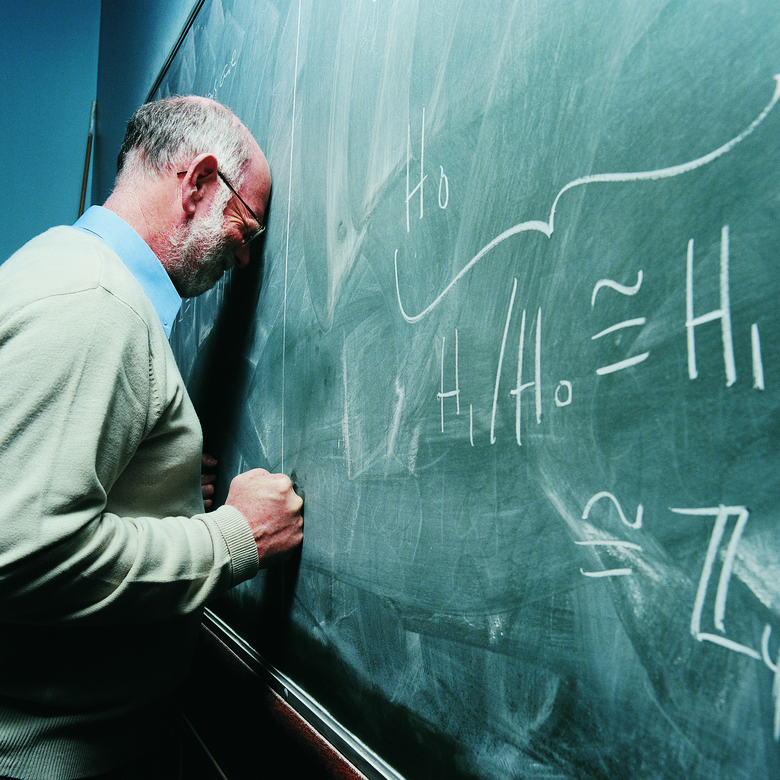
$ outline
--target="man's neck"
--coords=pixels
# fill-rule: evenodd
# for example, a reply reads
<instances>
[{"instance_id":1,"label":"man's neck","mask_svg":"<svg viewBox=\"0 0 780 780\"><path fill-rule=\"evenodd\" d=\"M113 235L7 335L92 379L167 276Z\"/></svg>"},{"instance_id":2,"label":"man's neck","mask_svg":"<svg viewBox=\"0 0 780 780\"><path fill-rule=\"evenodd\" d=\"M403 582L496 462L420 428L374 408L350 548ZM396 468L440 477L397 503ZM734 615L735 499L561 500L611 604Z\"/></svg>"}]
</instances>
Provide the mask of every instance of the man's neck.
<instances>
[{"instance_id":1,"label":"man's neck","mask_svg":"<svg viewBox=\"0 0 780 780\"><path fill-rule=\"evenodd\" d=\"M143 198L133 192L127 191L127 188L115 190L103 205L122 219L138 233L164 265L167 257L171 232L178 227L171 205L172 197L162 181L158 186L145 187Z\"/></svg>"}]
</instances>

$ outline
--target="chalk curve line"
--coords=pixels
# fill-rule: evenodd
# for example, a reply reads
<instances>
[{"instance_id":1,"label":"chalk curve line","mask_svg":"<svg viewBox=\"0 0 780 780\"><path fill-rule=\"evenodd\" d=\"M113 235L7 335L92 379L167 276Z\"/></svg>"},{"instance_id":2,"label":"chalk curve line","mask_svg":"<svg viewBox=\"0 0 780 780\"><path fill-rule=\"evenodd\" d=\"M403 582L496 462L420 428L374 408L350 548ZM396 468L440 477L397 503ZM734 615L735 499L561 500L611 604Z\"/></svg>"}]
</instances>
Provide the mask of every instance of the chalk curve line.
<instances>
[{"instance_id":1,"label":"chalk curve line","mask_svg":"<svg viewBox=\"0 0 780 780\"><path fill-rule=\"evenodd\" d=\"M398 270L398 249L394 254L394 267L397 299L400 311L404 319L411 324L420 321L436 308L451 290L480 260L497 246L513 236L528 232L539 232L550 238L554 231L554 221L556 209L561 198L565 193L577 187L598 183L624 183L665 179L683 175L706 165L731 151L734 147L750 135L763 121L780 99L780 74L774 75L775 87L771 99L758 116L739 134L721 146L705 155L681 164L647 171L604 173L585 176L572 180L559 191L555 198L547 221L535 220L524 221L509 228L494 238L475 255L433 300L429 305L415 315L410 315L405 311L401 298Z\"/></svg>"}]
</instances>

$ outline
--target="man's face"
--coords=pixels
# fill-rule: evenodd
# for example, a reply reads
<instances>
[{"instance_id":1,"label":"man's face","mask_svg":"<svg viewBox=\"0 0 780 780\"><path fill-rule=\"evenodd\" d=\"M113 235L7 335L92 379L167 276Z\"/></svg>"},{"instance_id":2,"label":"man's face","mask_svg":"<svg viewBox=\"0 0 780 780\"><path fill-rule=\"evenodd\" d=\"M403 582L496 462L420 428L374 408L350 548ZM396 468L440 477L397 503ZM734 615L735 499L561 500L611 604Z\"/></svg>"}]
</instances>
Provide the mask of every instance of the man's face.
<instances>
[{"instance_id":1,"label":"man's face","mask_svg":"<svg viewBox=\"0 0 780 780\"><path fill-rule=\"evenodd\" d=\"M235 265L236 240L226 231L224 210L230 195L228 190L226 198L224 193L213 201L210 211L205 217L196 217L191 226L182 226L170 236L169 272L180 295L185 298L197 296L210 289L217 283L224 273Z\"/></svg>"},{"instance_id":2,"label":"man's face","mask_svg":"<svg viewBox=\"0 0 780 780\"><path fill-rule=\"evenodd\" d=\"M213 287L226 271L238 264L246 265L250 260L249 248L242 243L248 231L256 230L259 226L256 220L264 217L270 193L271 179L267 161L254 140L255 152L245 172L241 201L227 185L220 186L207 214L202 217L199 212L188 225L183 225L169 235L169 246L165 267L181 297L194 297ZM253 211L252 215L246 213L247 207Z\"/></svg>"}]
</instances>

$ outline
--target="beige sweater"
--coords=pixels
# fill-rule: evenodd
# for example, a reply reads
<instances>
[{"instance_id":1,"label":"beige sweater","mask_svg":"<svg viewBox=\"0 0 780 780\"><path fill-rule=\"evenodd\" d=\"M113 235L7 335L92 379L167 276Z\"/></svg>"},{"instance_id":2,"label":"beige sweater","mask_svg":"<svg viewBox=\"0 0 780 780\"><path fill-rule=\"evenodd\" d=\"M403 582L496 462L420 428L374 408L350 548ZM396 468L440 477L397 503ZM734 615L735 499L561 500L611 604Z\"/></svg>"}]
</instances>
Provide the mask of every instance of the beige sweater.
<instances>
[{"instance_id":1,"label":"beige sweater","mask_svg":"<svg viewBox=\"0 0 780 780\"><path fill-rule=\"evenodd\" d=\"M258 571L257 549L245 518L230 506L205 514L200 493L201 430L155 310L121 260L99 240L73 228L54 228L30 242L0 267L0 774L33 779L79 777L123 765L125 756L138 753L154 736L159 702L184 676L202 604Z\"/></svg>"}]
</instances>

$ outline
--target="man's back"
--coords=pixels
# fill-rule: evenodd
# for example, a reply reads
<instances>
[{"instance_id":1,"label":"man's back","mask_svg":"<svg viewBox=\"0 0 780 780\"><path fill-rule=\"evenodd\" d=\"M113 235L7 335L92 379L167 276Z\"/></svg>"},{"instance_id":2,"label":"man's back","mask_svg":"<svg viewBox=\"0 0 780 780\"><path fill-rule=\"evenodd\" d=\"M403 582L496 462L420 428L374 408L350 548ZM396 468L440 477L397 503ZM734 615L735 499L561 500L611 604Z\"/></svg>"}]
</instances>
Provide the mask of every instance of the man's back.
<instances>
[{"instance_id":1,"label":"man's back","mask_svg":"<svg viewBox=\"0 0 780 780\"><path fill-rule=\"evenodd\" d=\"M55 228L29 243L0 268L0 370L5 380L0 384L0 469L5 481L0 521L4 531L0 545L0 772L34 778L33 769L62 763L81 775L105 767L115 766L115 755L149 740L159 726L158 693L170 690L186 668L198 619L198 579L214 579L213 550L218 532L205 520L194 527L177 521L203 512L199 483L201 446L200 429L152 305L119 258L97 239L72 228ZM183 573L181 547L204 547L201 569ZM26 743L30 763L6 762L11 745L24 756ZM159 592L164 580L181 581L185 582ZM86 742L88 763L80 758Z\"/></svg>"}]
</instances>

